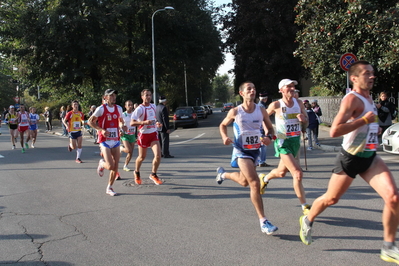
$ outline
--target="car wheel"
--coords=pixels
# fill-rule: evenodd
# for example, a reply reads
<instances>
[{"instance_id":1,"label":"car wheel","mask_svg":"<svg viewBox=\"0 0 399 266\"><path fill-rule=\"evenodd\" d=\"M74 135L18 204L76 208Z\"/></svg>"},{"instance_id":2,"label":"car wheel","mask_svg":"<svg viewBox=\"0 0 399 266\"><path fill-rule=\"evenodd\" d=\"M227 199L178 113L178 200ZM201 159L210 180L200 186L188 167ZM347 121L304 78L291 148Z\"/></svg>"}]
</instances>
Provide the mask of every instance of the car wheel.
<instances>
[{"instance_id":1,"label":"car wheel","mask_svg":"<svg viewBox=\"0 0 399 266\"><path fill-rule=\"evenodd\" d=\"M196 128L198 127L198 121L197 119L193 127Z\"/></svg>"}]
</instances>

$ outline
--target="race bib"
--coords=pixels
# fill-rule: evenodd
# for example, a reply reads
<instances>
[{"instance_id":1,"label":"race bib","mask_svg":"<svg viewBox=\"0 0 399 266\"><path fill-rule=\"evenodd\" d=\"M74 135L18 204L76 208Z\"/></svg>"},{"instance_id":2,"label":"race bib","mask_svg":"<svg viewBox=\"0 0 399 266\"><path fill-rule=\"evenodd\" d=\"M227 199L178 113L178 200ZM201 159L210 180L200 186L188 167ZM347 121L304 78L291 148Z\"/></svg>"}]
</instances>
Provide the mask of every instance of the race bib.
<instances>
[{"instance_id":1,"label":"race bib","mask_svg":"<svg viewBox=\"0 0 399 266\"><path fill-rule=\"evenodd\" d=\"M286 137L289 138L300 136L301 132L300 122L296 119L290 119L286 120Z\"/></svg>"},{"instance_id":2,"label":"race bib","mask_svg":"<svg viewBox=\"0 0 399 266\"><path fill-rule=\"evenodd\" d=\"M242 146L244 149L245 150L255 150L259 149L261 145L261 141L260 136L261 138L260 131L258 130L256 131L244 131L241 136Z\"/></svg>"},{"instance_id":3,"label":"race bib","mask_svg":"<svg viewBox=\"0 0 399 266\"><path fill-rule=\"evenodd\" d=\"M378 137L379 125L376 123L373 123L369 124L366 142L365 146L364 151L376 151L378 147Z\"/></svg>"},{"instance_id":4,"label":"race bib","mask_svg":"<svg viewBox=\"0 0 399 266\"><path fill-rule=\"evenodd\" d=\"M127 130L126 134L130 135L134 135L136 131L136 127L128 127Z\"/></svg>"},{"instance_id":5,"label":"race bib","mask_svg":"<svg viewBox=\"0 0 399 266\"><path fill-rule=\"evenodd\" d=\"M78 130L80 129L81 125L82 124L78 121L74 121L73 124L73 129Z\"/></svg>"},{"instance_id":6,"label":"race bib","mask_svg":"<svg viewBox=\"0 0 399 266\"><path fill-rule=\"evenodd\" d=\"M109 136L106 137L106 139L107 141L112 140L118 141L119 139L118 133L118 129L116 128L107 128L108 133L109 131Z\"/></svg>"}]
</instances>

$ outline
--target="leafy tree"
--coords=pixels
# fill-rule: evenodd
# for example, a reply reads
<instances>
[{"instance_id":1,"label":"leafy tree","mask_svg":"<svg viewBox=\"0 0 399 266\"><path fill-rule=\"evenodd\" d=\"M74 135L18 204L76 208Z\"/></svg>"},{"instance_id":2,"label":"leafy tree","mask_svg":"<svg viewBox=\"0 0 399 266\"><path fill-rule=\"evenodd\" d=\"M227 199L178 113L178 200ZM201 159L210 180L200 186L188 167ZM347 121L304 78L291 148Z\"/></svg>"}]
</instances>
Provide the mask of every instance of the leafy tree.
<instances>
[{"instance_id":1,"label":"leafy tree","mask_svg":"<svg viewBox=\"0 0 399 266\"><path fill-rule=\"evenodd\" d=\"M303 28L296 34L299 46L295 53L297 57L302 59L304 66L309 69L314 82L337 93L345 89L346 85L346 74L340 67L339 62L340 56L347 52L353 52L359 60L367 60L378 70L376 84L378 90L392 91L399 86L399 78L397 74L399 70L399 55L398 51L399 45L399 5L397 1L389 0L346 0L342 1L324 0L300 0L295 8L298 14L295 22Z\"/></svg>"},{"instance_id":2,"label":"leafy tree","mask_svg":"<svg viewBox=\"0 0 399 266\"><path fill-rule=\"evenodd\" d=\"M223 28L227 33L226 49L232 53L235 57L235 87L238 91L238 85L245 81L249 80L253 82L259 91L267 91L271 94L277 95L278 82L283 78L300 79L303 75L303 69L301 66L301 62L298 58L294 58L293 53L297 46L295 42L295 36L298 28L294 23L295 15L294 8L296 4L297 0L233 0L231 5L229 5L232 11L222 18Z\"/></svg>"},{"instance_id":3,"label":"leafy tree","mask_svg":"<svg viewBox=\"0 0 399 266\"><path fill-rule=\"evenodd\" d=\"M73 97L81 100L82 105L99 104L99 97L108 86L119 90L119 102L129 99L140 102L140 91L145 88L152 88L152 65L151 18L154 11L165 6L164 1L114 0L99 1L95 0L82 1L76 0L4 0L0 12L2 19L0 26L0 51L11 66L18 66L18 72L14 78L29 86L42 86L41 91L56 99ZM176 11L160 12L154 16L157 84L158 90L169 97L171 103L180 101L184 84L183 65L187 65L187 75L190 86L190 99L197 97L201 88L207 97L211 91L210 82L222 60L220 36L212 21L212 12L205 0L176 0L171 3Z\"/></svg>"},{"instance_id":4,"label":"leafy tree","mask_svg":"<svg viewBox=\"0 0 399 266\"><path fill-rule=\"evenodd\" d=\"M234 93L231 85L230 84L230 80L228 74L223 74L225 75L218 75L214 78L212 83L213 93L213 99L216 101L224 102L225 103L230 101L231 97Z\"/></svg>"}]
</instances>

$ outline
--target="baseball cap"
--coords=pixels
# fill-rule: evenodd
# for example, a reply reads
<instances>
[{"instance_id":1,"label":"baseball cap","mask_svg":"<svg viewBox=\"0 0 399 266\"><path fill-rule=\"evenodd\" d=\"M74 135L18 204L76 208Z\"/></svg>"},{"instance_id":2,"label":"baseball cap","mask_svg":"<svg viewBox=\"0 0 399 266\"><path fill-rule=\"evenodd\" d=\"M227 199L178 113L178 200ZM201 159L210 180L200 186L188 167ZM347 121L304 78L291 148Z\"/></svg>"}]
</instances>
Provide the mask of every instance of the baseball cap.
<instances>
[{"instance_id":1,"label":"baseball cap","mask_svg":"<svg viewBox=\"0 0 399 266\"><path fill-rule=\"evenodd\" d=\"M314 99L310 102L313 103L317 103L317 99Z\"/></svg>"},{"instance_id":2,"label":"baseball cap","mask_svg":"<svg viewBox=\"0 0 399 266\"><path fill-rule=\"evenodd\" d=\"M164 96L160 96L159 99L159 103L163 103L166 102L166 97Z\"/></svg>"},{"instance_id":3,"label":"baseball cap","mask_svg":"<svg viewBox=\"0 0 399 266\"><path fill-rule=\"evenodd\" d=\"M280 81L278 86L279 90L283 87L292 83L294 83L294 85L298 85L298 82L294 80L288 79L284 79Z\"/></svg>"},{"instance_id":4,"label":"baseball cap","mask_svg":"<svg viewBox=\"0 0 399 266\"><path fill-rule=\"evenodd\" d=\"M268 97L268 93L266 92L262 92L259 94L259 98L264 98Z\"/></svg>"},{"instance_id":5,"label":"baseball cap","mask_svg":"<svg viewBox=\"0 0 399 266\"><path fill-rule=\"evenodd\" d=\"M116 94L117 96L118 92L118 91L111 89L107 89L104 93L104 95L109 95Z\"/></svg>"},{"instance_id":6,"label":"baseball cap","mask_svg":"<svg viewBox=\"0 0 399 266\"><path fill-rule=\"evenodd\" d=\"M304 100L303 103L309 103L309 100Z\"/></svg>"},{"instance_id":7,"label":"baseball cap","mask_svg":"<svg viewBox=\"0 0 399 266\"><path fill-rule=\"evenodd\" d=\"M9 106L10 109L13 108L15 109L16 108L12 105Z\"/></svg>"}]
</instances>

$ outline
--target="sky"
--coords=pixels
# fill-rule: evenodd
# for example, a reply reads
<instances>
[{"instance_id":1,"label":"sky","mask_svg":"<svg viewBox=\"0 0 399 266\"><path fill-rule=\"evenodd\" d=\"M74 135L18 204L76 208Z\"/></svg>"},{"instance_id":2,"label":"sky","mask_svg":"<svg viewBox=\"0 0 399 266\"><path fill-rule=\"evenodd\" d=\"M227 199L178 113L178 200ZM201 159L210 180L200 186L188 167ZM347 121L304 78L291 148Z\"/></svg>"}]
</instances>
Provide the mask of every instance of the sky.
<instances>
[{"instance_id":1,"label":"sky","mask_svg":"<svg viewBox=\"0 0 399 266\"><path fill-rule=\"evenodd\" d=\"M225 54L225 63L219 67L218 72L219 75L227 74L228 70L234 68L234 62L233 57L230 53L226 53L228 54ZM231 3L231 0L212 0L215 2L215 6L219 6L219 5Z\"/></svg>"}]
</instances>

